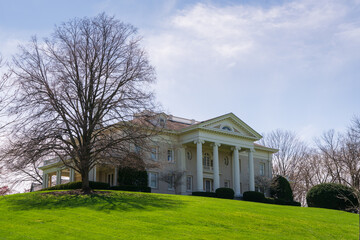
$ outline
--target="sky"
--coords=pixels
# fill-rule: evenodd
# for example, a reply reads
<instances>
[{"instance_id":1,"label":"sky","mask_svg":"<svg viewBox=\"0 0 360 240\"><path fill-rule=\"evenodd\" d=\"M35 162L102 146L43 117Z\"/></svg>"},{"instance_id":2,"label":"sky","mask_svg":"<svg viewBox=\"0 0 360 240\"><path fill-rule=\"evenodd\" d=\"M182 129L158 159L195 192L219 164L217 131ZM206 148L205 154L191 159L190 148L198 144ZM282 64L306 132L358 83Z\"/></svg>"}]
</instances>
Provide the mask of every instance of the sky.
<instances>
[{"instance_id":1,"label":"sky","mask_svg":"<svg viewBox=\"0 0 360 240\"><path fill-rule=\"evenodd\" d=\"M7 61L18 51L16 46L26 43L34 35L41 38L50 36L55 26L76 17L90 17L104 12L136 27L143 38L142 46L148 53L151 64L156 68L157 82L153 87L157 97L166 112L174 115L201 121L232 112L262 135L278 128L296 132L308 143L329 129L344 131L354 116L360 116L360 0L346 1L301 0L297 1L210 1L186 1L166 0L162 1L110 0L98 1L90 0L34 1L0 0L0 52Z\"/></svg>"}]
</instances>

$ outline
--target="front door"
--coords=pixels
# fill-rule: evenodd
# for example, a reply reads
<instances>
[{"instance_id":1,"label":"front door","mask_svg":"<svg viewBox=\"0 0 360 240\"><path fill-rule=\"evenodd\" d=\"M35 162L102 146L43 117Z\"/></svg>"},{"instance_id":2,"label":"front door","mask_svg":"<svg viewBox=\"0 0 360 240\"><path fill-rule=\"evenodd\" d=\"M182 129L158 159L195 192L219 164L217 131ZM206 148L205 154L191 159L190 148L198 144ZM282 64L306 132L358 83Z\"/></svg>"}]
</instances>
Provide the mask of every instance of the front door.
<instances>
[{"instance_id":1,"label":"front door","mask_svg":"<svg viewBox=\"0 0 360 240\"><path fill-rule=\"evenodd\" d=\"M210 179L205 179L205 191L208 192L212 192L212 180Z\"/></svg>"}]
</instances>

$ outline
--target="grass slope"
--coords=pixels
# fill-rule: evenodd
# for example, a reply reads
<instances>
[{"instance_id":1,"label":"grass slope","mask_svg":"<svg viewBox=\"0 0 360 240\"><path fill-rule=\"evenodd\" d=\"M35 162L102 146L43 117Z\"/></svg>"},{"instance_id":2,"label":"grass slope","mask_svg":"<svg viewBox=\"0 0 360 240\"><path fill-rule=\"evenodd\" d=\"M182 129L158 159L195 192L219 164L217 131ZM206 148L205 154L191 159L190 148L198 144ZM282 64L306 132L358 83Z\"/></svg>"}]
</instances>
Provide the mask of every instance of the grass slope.
<instances>
[{"instance_id":1,"label":"grass slope","mask_svg":"<svg viewBox=\"0 0 360 240\"><path fill-rule=\"evenodd\" d=\"M57 196L34 193L19 194L0 197L0 239L357 239L357 233L358 215L340 211L322 209L272 205L232 200L228 200L200 197L139 193L113 192L107 195L101 194L92 196L74 195L67 195Z\"/></svg>"}]
</instances>

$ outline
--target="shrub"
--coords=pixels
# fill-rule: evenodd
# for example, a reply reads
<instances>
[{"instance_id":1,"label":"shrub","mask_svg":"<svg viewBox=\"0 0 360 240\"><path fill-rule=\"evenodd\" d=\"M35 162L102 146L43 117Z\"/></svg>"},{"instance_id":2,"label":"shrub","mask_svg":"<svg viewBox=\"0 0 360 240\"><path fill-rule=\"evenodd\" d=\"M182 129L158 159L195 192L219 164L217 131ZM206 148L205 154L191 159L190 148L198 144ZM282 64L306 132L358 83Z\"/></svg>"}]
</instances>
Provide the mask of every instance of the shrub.
<instances>
[{"instance_id":1,"label":"shrub","mask_svg":"<svg viewBox=\"0 0 360 240\"><path fill-rule=\"evenodd\" d=\"M278 175L273 178L270 187L270 191L271 197L273 197L275 199L280 199L285 201L286 202L293 202L293 195L291 187L287 179L282 176Z\"/></svg>"},{"instance_id":2,"label":"shrub","mask_svg":"<svg viewBox=\"0 0 360 240\"><path fill-rule=\"evenodd\" d=\"M78 181L79 182L71 182L50 187L41 190L62 190L77 189L81 189L82 187L82 182ZM89 181L89 185L91 189L109 189L109 187L110 187L108 183L98 182Z\"/></svg>"},{"instance_id":3,"label":"shrub","mask_svg":"<svg viewBox=\"0 0 360 240\"><path fill-rule=\"evenodd\" d=\"M276 204L275 201L275 200L276 199L272 198L265 197L265 202L264 203L272 204Z\"/></svg>"},{"instance_id":4,"label":"shrub","mask_svg":"<svg viewBox=\"0 0 360 240\"><path fill-rule=\"evenodd\" d=\"M268 202L271 202L273 204L282 205L297 206L301 206L301 203L300 202L292 201L286 201L282 199L273 199Z\"/></svg>"},{"instance_id":5,"label":"shrub","mask_svg":"<svg viewBox=\"0 0 360 240\"><path fill-rule=\"evenodd\" d=\"M216 197L216 193L212 192L192 192L192 195L195 196L212 197Z\"/></svg>"},{"instance_id":6,"label":"shrub","mask_svg":"<svg viewBox=\"0 0 360 240\"><path fill-rule=\"evenodd\" d=\"M220 198L229 199L234 199L234 194L235 194L233 189L229 188L219 188L215 190L216 197Z\"/></svg>"},{"instance_id":7,"label":"shrub","mask_svg":"<svg viewBox=\"0 0 360 240\"><path fill-rule=\"evenodd\" d=\"M324 183L315 186L309 190L306 197L307 203L309 207L315 207L333 209L350 211L354 205L357 206L357 201L355 197L351 188L340 184L330 183ZM349 199L347 200L344 199Z\"/></svg>"},{"instance_id":8,"label":"shrub","mask_svg":"<svg viewBox=\"0 0 360 240\"><path fill-rule=\"evenodd\" d=\"M110 190L116 190L127 191L144 192L151 192L151 188L150 187L140 186L142 187L130 185L124 185L122 186L114 186L110 187Z\"/></svg>"},{"instance_id":9,"label":"shrub","mask_svg":"<svg viewBox=\"0 0 360 240\"><path fill-rule=\"evenodd\" d=\"M243 193L243 200L247 201L260 202L265 202L266 200L264 194L260 192L250 191L248 191Z\"/></svg>"},{"instance_id":10,"label":"shrub","mask_svg":"<svg viewBox=\"0 0 360 240\"><path fill-rule=\"evenodd\" d=\"M148 175L146 171L144 170L140 170L129 167L122 167L124 168L119 168L118 175L118 179L117 179L120 186L131 186L129 185L136 186L148 186Z\"/></svg>"}]
</instances>

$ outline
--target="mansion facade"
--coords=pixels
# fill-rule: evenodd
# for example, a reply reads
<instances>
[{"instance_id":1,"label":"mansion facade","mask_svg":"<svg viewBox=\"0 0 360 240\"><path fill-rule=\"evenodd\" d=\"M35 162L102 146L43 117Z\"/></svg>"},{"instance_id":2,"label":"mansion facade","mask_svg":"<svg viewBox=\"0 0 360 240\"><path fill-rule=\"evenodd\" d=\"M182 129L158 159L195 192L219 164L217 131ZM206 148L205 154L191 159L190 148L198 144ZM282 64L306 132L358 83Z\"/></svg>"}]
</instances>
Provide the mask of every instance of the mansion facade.
<instances>
[{"instance_id":1,"label":"mansion facade","mask_svg":"<svg viewBox=\"0 0 360 240\"><path fill-rule=\"evenodd\" d=\"M236 197L242 196L243 191L256 191L255 177L259 175L272 178L272 154L278 151L255 143L263 137L232 113L224 115L200 122L194 120L182 118L164 114L159 114L159 123L163 129L162 133L152 139L152 145L144 156L145 163L151 163L147 169L149 180L149 185L154 193L185 194L190 194L194 191L202 191L213 192L220 187L233 188ZM81 175L72 169L65 168L60 161L48 160L40 168L43 172L43 188L71 181L81 181ZM118 167L99 165L90 170L89 181L107 182L111 185L118 185ZM133 145L135 152L139 148Z\"/></svg>"}]
</instances>

